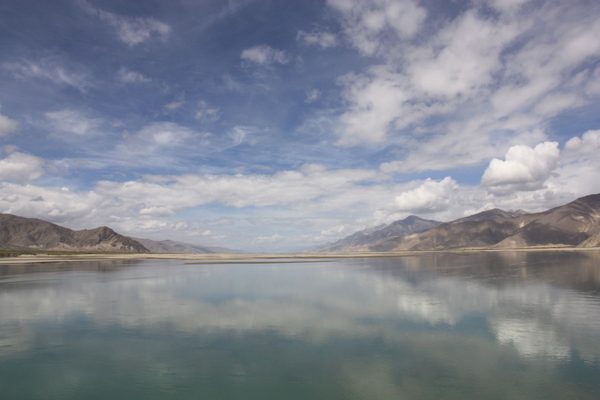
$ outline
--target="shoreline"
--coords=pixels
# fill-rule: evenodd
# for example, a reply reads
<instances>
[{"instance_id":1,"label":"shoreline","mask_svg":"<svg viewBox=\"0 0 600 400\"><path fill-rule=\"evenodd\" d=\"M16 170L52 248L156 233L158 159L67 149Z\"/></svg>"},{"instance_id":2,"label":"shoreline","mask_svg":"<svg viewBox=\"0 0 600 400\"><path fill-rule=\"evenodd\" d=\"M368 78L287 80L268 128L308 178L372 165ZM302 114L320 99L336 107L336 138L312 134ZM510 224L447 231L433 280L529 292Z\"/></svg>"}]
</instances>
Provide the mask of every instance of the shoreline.
<instances>
[{"instance_id":1,"label":"shoreline","mask_svg":"<svg viewBox=\"0 0 600 400\"><path fill-rule=\"evenodd\" d=\"M550 251L600 251L600 247L587 248L565 247L532 247L530 248L500 249L473 248L469 249L430 250L387 253L360 252L354 253L342 253L338 254L332 253L266 254L189 254L167 253L127 253L109 254L105 253L99 254L70 254L66 255L28 254L0 258L0 265L5 264L56 263L69 262L88 262L114 260L174 259L180 260L217 261L233 260L242 263L246 260L253 263L260 262L257 260L293 259L313 259L373 258L390 257L403 257L442 253L465 254L484 252L527 252Z\"/></svg>"}]
</instances>

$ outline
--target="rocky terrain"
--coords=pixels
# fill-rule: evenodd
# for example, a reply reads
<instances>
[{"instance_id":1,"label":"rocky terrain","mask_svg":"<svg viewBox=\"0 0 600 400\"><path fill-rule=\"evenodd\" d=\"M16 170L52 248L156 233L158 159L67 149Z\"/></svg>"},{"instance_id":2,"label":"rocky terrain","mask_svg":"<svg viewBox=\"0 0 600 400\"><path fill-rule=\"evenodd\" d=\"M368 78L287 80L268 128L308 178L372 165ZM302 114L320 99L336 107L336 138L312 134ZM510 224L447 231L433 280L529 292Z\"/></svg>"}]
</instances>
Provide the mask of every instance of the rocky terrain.
<instances>
[{"instance_id":1,"label":"rocky terrain","mask_svg":"<svg viewBox=\"0 0 600 400\"><path fill-rule=\"evenodd\" d=\"M128 237L119 234L107 227L101 227L89 230L75 231L43 220L32 218L25 218L8 214L0 214L0 250L40 250L63 251L87 251L110 252L132 252L136 253L149 251L142 244Z\"/></svg>"},{"instance_id":2,"label":"rocky terrain","mask_svg":"<svg viewBox=\"0 0 600 400\"><path fill-rule=\"evenodd\" d=\"M565 205L538 213L527 213L523 211L505 211L498 209L489 210L453 221L434 225L419 232L405 233L400 230L398 234L387 236L382 232L395 224L418 217L412 216L364 236L355 234L319 250L323 252L358 251L372 251L381 252L458 249L465 248L511 248L576 246L581 247L600 247L600 193L583 197ZM375 239L369 243L367 237Z\"/></svg>"}]
</instances>

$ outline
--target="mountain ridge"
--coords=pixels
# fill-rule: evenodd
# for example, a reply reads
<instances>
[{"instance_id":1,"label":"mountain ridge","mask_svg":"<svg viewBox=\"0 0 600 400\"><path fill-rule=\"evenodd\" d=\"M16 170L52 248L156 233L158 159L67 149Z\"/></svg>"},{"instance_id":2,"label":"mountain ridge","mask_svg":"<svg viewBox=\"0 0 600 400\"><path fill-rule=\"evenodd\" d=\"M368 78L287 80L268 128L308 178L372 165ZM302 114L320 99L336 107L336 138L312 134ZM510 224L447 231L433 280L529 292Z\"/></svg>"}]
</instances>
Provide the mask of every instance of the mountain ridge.
<instances>
[{"instance_id":1,"label":"mountain ridge","mask_svg":"<svg viewBox=\"0 0 600 400\"><path fill-rule=\"evenodd\" d=\"M528 213L522 210L512 211L505 211L498 208L487 210L451 221L440 223L422 230L410 232L399 230L395 232L391 227L417 219L424 221L435 222L412 216L392 223L378 230L365 234L357 232L332 244L318 248L320 252L355 252L362 251L383 252L406 251L443 250L467 248L485 248L508 249L512 248L576 246L581 247L600 247L600 193L584 196L564 205L540 212Z\"/></svg>"},{"instance_id":2,"label":"mountain ridge","mask_svg":"<svg viewBox=\"0 0 600 400\"><path fill-rule=\"evenodd\" d=\"M126 236L118 234L110 228L105 226L92 229L75 231L37 218L28 218L7 214L0 214L0 250L42 250L65 251L91 251L114 252L129 252L142 253L149 252L142 244Z\"/></svg>"}]
</instances>

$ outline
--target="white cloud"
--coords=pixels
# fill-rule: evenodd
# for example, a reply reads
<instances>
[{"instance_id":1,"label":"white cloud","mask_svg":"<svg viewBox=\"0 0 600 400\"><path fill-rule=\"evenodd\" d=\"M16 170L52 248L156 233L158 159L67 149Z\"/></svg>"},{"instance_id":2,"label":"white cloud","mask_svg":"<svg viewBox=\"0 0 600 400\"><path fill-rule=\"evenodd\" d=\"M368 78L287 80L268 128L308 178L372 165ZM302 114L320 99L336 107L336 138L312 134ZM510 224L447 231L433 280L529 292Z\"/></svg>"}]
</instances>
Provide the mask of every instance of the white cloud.
<instances>
[{"instance_id":1,"label":"white cloud","mask_svg":"<svg viewBox=\"0 0 600 400\"><path fill-rule=\"evenodd\" d=\"M540 189L553 171L557 167L560 153L557 142L544 142L533 148L523 145L517 145L510 148L505 157L505 161L497 159L493 159L484 173L481 180L481 184L489 187L490 191L497 194L508 193L516 191L524 191Z\"/></svg>"},{"instance_id":2,"label":"white cloud","mask_svg":"<svg viewBox=\"0 0 600 400\"><path fill-rule=\"evenodd\" d=\"M306 103L312 103L314 102L320 97L321 93L318 89L313 89L309 91L305 100Z\"/></svg>"},{"instance_id":3,"label":"white cloud","mask_svg":"<svg viewBox=\"0 0 600 400\"><path fill-rule=\"evenodd\" d=\"M232 141L233 142L231 146L237 146L245 142L252 144L256 141L247 139L250 135L257 132L256 128L244 126L235 126L228 134Z\"/></svg>"},{"instance_id":4,"label":"white cloud","mask_svg":"<svg viewBox=\"0 0 600 400\"><path fill-rule=\"evenodd\" d=\"M152 79L145 76L138 72L132 71L124 67L123 67L118 71L117 76L119 80L125 83L148 83Z\"/></svg>"},{"instance_id":5,"label":"white cloud","mask_svg":"<svg viewBox=\"0 0 600 400\"><path fill-rule=\"evenodd\" d=\"M44 160L34 156L17 152L13 152L5 158L0 160L0 180L7 180L22 183L26 183L31 182L41 177L44 173L43 167L44 165Z\"/></svg>"},{"instance_id":6,"label":"white cloud","mask_svg":"<svg viewBox=\"0 0 600 400\"><path fill-rule=\"evenodd\" d=\"M273 235L268 237L258 237L253 240L253 242L258 243L272 243L281 241L285 239L282 235L276 234Z\"/></svg>"},{"instance_id":7,"label":"white cloud","mask_svg":"<svg viewBox=\"0 0 600 400\"><path fill-rule=\"evenodd\" d=\"M77 88L80 92L84 93L87 87L91 86L87 72L73 70L64 66L64 62L55 58L49 57L35 61L29 60L24 60L12 62L7 62L2 65L4 69L11 71L16 79L25 80L29 78L44 79L48 80L58 85L62 85L71 86Z\"/></svg>"},{"instance_id":8,"label":"white cloud","mask_svg":"<svg viewBox=\"0 0 600 400\"><path fill-rule=\"evenodd\" d=\"M164 105L163 107L167 112L171 112L181 107L185 102L183 101L174 101Z\"/></svg>"},{"instance_id":9,"label":"white cloud","mask_svg":"<svg viewBox=\"0 0 600 400\"><path fill-rule=\"evenodd\" d=\"M418 5L417 1L375 0L371 1L353 0L329 0L328 3L341 14L344 27L344 32L354 46L365 55L372 55L379 52L383 52L387 44L386 40L389 32L395 35L392 42L398 39L410 39L419 31L427 15L427 11Z\"/></svg>"},{"instance_id":10,"label":"white cloud","mask_svg":"<svg viewBox=\"0 0 600 400\"><path fill-rule=\"evenodd\" d=\"M337 44L337 40L335 35L331 33L327 32L311 32L299 31L297 35L297 40L307 45L313 45L318 46L324 49L336 46Z\"/></svg>"},{"instance_id":11,"label":"white cloud","mask_svg":"<svg viewBox=\"0 0 600 400\"><path fill-rule=\"evenodd\" d=\"M84 136L93 134L104 122L101 118L93 118L82 112L75 110L65 109L54 112L46 112L45 115L52 128L56 131L63 133L67 133Z\"/></svg>"},{"instance_id":12,"label":"white cloud","mask_svg":"<svg viewBox=\"0 0 600 400\"><path fill-rule=\"evenodd\" d=\"M205 101L201 99L198 103L198 108L194 116L194 118L201 120L210 121L217 121L220 117L220 108L212 107Z\"/></svg>"},{"instance_id":13,"label":"white cloud","mask_svg":"<svg viewBox=\"0 0 600 400\"><path fill-rule=\"evenodd\" d=\"M600 44L591 38L600 35L600 19L578 7L572 8L556 2L540 8L534 4L525 7L518 1L503 4L495 3L501 12L494 17L481 11L489 5L485 2L475 2L451 20L439 20L419 33L417 42L397 36L397 40L389 40L390 24L394 14L386 12L392 1L357 2L340 0L328 2L337 11L353 46L364 54L379 56L383 61L357 74L349 74L341 79L343 104L333 130L339 136L336 144L341 146L380 145L398 145L406 151L403 159L382 164L382 171L413 171L440 170L478 164L504 155L511 145L520 144L531 146L547 139L544 130L561 112L590 103L600 79L594 63L600 55Z\"/></svg>"},{"instance_id":14,"label":"white cloud","mask_svg":"<svg viewBox=\"0 0 600 400\"><path fill-rule=\"evenodd\" d=\"M447 177L438 182L428 178L416 187L405 191L395 197L394 201L386 207L379 210L374 213L375 219L379 222L389 223L399 219L408 214L433 214L446 211L452 206L456 207L456 193L461 189L456 181L450 177Z\"/></svg>"},{"instance_id":15,"label":"white cloud","mask_svg":"<svg viewBox=\"0 0 600 400\"><path fill-rule=\"evenodd\" d=\"M110 25L114 28L121 41L131 47L149 40L154 34L158 35L161 39L166 40L170 34L171 28L168 24L158 21L152 18L126 17L113 13L107 12L94 7L85 1L78 3L89 13L96 16Z\"/></svg>"},{"instance_id":16,"label":"white cloud","mask_svg":"<svg viewBox=\"0 0 600 400\"><path fill-rule=\"evenodd\" d=\"M565 150L570 151L577 151L581 153L586 153L598 157L598 153L597 153L600 149L600 130L589 130L582 135L582 138L574 137L567 141L565 145Z\"/></svg>"},{"instance_id":17,"label":"white cloud","mask_svg":"<svg viewBox=\"0 0 600 400\"><path fill-rule=\"evenodd\" d=\"M276 50L269 46L265 45L259 45L243 50L240 57L240 59L255 63L262 66L270 66L276 63L281 64L285 64L289 62L289 60L287 56L283 50Z\"/></svg>"},{"instance_id":18,"label":"white cloud","mask_svg":"<svg viewBox=\"0 0 600 400\"><path fill-rule=\"evenodd\" d=\"M171 217L175 214L174 213L173 211L166 207L150 207L148 208L144 208L139 211L139 214L144 215L146 215L156 217Z\"/></svg>"},{"instance_id":19,"label":"white cloud","mask_svg":"<svg viewBox=\"0 0 600 400\"><path fill-rule=\"evenodd\" d=\"M0 114L0 137L8 135L9 133L13 132L18 129L19 125L19 121L13 120L4 115Z\"/></svg>"}]
</instances>

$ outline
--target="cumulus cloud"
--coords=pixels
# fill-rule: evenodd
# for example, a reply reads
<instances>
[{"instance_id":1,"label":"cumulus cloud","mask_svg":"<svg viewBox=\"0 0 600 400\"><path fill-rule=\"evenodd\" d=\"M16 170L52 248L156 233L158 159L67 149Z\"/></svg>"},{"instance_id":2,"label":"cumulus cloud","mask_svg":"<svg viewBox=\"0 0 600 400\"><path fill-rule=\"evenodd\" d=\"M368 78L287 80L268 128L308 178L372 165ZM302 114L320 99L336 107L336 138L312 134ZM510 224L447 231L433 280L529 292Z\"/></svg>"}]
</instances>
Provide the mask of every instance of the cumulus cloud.
<instances>
[{"instance_id":1,"label":"cumulus cloud","mask_svg":"<svg viewBox=\"0 0 600 400\"><path fill-rule=\"evenodd\" d=\"M0 137L8 135L8 134L13 132L18 129L19 125L18 121L13 120L8 117L4 115L0 114Z\"/></svg>"},{"instance_id":2,"label":"cumulus cloud","mask_svg":"<svg viewBox=\"0 0 600 400\"><path fill-rule=\"evenodd\" d=\"M287 64L289 60L284 50L277 50L269 46L265 45L258 45L247 49L243 50L240 57L243 60L257 64L263 66L270 66L274 64Z\"/></svg>"},{"instance_id":3,"label":"cumulus cloud","mask_svg":"<svg viewBox=\"0 0 600 400\"><path fill-rule=\"evenodd\" d=\"M80 1L79 3L85 11L97 17L110 25L115 29L119 39L131 47L149 40L154 34L160 37L161 39L166 40L170 34L171 28L168 24L158 21L152 18L126 17L113 13L108 12L94 7L86 1Z\"/></svg>"},{"instance_id":4,"label":"cumulus cloud","mask_svg":"<svg viewBox=\"0 0 600 400\"><path fill-rule=\"evenodd\" d=\"M21 183L28 183L34 181L39 178L44 174L43 165L44 167L44 160L38 157L18 152L13 152L3 159L0 159L0 180L6 180Z\"/></svg>"},{"instance_id":5,"label":"cumulus cloud","mask_svg":"<svg viewBox=\"0 0 600 400\"><path fill-rule=\"evenodd\" d=\"M589 130L583 134L581 138L575 136L565 143L565 150L575 152L586 153L598 156L597 150L598 152L600 149L600 130Z\"/></svg>"},{"instance_id":6,"label":"cumulus cloud","mask_svg":"<svg viewBox=\"0 0 600 400\"><path fill-rule=\"evenodd\" d=\"M532 148L524 145L520 145L512 146L506 154L504 161L497 159L493 159L484 173L481 180L481 184L489 187L490 191L496 194L511 193L515 191L524 191L540 189L553 171L557 167L560 153L557 142L544 142Z\"/></svg>"},{"instance_id":7,"label":"cumulus cloud","mask_svg":"<svg viewBox=\"0 0 600 400\"><path fill-rule=\"evenodd\" d=\"M312 45L321 47L323 49L333 47L337 45L337 40L335 35L329 32L311 32L299 31L297 35L297 40L307 45Z\"/></svg>"},{"instance_id":8,"label":"cumulus cloud","mask_svg":"<svg viewBox=\"0 0 600 400\"><path fill-rule=\"evenodd\" d=\"M457 190L459 186L455 180L448 176L439 182L428 178L415 188L405 191L395 197L394 201L386 207L375 212L374 217L380 222L391 222L398 219L402 216L408 214L427 214L438 213L449 209L452 204Z\"/></svg>"}]
</instances>

